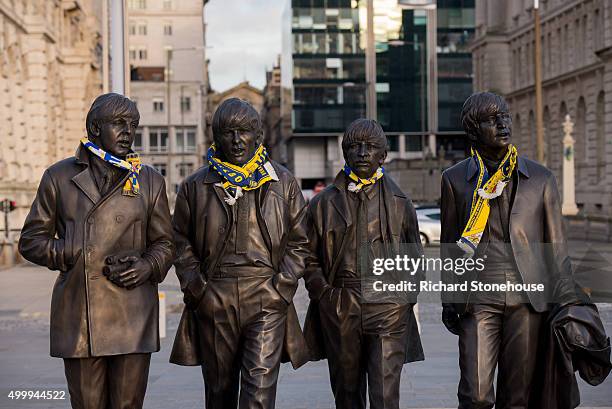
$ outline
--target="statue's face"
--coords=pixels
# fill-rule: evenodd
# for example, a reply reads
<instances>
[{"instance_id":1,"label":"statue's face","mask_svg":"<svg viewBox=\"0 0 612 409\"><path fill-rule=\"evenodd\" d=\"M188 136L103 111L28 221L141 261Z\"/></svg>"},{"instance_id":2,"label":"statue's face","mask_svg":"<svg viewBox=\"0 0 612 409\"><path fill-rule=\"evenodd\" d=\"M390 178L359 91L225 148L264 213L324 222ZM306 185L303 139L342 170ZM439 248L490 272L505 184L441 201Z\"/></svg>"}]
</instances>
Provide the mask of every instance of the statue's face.
<instances>
[{"instance_id":1,"label":"statue's face","mask_svg":"<svg viewBox=\"0 0 612 409\"><path fill-rule=\"evenodd\" d=\"M361 178L368 178L374 175L375 171L383 164L387 154L386 149L386 140L378 136L369 135L367 136L359 136L352 138L345 144L343 153L346 161L357 176Z\"/></svg>"},{"instance_id":2,"label":"statue's face","mask_svg":"<svg viewBox=\"0 0 612 409\"><path fill-rule=\"evenodd\" d=\"M476 137L476 146L490 152L498 152L506 149L511 142L512 128L512 122L510 112L506 109L493 108L482 114L479 119L479 128Z\"/></svg>"},{"instance_id":3,"label":"statue's face","mask_svg":"<svg viewBox=\"0 0 612 409\"><path fill-rule=\"evenodd\" d=\"M260 142L255 132L243 129L227 129L222 131L220 135L215 139L218 145L218 149L221 159L235 165L242 166L252 158Z\"/></svg>"},{"instance_id":4,"label":"statue's face","mask_svg":"<svg viewBox=\"0 0 612 409\"><path fill-rule=\"evenodd\" d=\"M96 133L95 142L105 151L117 157L125 158L130 151L135 135L136 130L138 126L138 120L130 116L118 116L107 120L101 121L96 128Z\"/></svg>"}]
</instances>

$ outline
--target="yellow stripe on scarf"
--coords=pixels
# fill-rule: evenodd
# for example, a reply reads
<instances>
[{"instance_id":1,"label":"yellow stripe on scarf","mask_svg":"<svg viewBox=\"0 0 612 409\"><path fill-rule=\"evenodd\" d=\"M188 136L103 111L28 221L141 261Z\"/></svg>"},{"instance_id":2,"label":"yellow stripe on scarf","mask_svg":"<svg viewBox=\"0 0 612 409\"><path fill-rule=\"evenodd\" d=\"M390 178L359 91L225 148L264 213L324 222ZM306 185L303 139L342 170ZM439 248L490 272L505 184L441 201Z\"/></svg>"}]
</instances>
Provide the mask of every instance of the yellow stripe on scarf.
<instances>
[{"instance_id":1,"label":"yellow stripe on scarf","mask_svg":"<svg viewBox=\"0 0 612 409\"><path fill-rule=\"evenodd\" d=\"M513 145L509 145L508 150L499 167L493 175L485 182L486 168L482 159L478 151L472 148L472 156L477 162L479 173L476 187L473 193L473 199L469 217L465 228L457 244L472 257L481 239L489 217L490 211L490 207L489 200L499 196L510 179L516 165L517 159L517 149Z\"/></svg>"}]
</instances>

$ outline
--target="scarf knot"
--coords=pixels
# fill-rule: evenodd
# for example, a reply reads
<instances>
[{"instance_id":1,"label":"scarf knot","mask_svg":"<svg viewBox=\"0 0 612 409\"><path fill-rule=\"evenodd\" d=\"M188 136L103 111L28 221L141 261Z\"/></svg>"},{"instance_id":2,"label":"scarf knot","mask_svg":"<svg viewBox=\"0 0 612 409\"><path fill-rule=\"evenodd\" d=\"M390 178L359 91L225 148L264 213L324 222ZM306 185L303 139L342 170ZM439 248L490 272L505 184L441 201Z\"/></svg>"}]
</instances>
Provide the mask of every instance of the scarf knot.
<instances>
[{"instance_id":1,"label":"scarf knot","mask_svg":"<svg viewBox=\"0 0 612 409\"><path fill-rule=\"evenodd\" d=\"M235 205L237 199L243 196L243 191L254 190L260 187L269 181L273 179L272 175L273 171L269 169L269 165L267 152L263 144L259 145L251 159L241 166L236 165L223 161L216 157L216 145L213 143L208 150L207 155L208 164L225 180L219 184L224 190L227 197L224 199L227 204L231 206Z\"/></svg>"},{"instance_id":2,"label":"scarf knot","mask_svg":"<svg viewBox=\"0 0 612 409\"><path fill-rule=\"evenodd\" d=\"M348 185L348 190L351 192L358 193L365 186L374 184L374 183L384 176L384 167L380 167L375 171L374 175L369 178L361 178L357 176L347 163L342 170L351 181Z\"/></svg>"},{"instance_id":3,"label":"scarf knot","mask_svg":"<svg viewBox=\"0 0 612 409\"><path fill-rule=\"evenodd\" d=\"M92 153L104 161L122 169L128 170L130 174L123 187L122 194L124 195L133 197L139 195L140 190L138 176L141 169L141 161L138 154L134 153L128 154L125 160L116 157L100 148L87 138L82 138L80 142Z\"/></svg>"}]
</instances>

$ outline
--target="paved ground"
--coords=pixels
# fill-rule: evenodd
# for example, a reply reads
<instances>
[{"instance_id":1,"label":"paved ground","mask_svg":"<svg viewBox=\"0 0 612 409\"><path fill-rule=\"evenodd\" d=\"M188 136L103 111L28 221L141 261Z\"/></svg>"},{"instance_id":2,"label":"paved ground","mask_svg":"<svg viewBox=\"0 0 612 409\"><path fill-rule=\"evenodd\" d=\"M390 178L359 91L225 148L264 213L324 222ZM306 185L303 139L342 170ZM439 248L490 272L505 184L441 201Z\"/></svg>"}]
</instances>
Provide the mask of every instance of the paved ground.
<instances>
[{"instance_id":1,"label":"paved ground","mask_svg":"<svg viewBox=\"0 0 612 409\"><path fill-rule=\"evenodd\" d=\"M7 396L10 390L66 390L62 360L48 357L48 314L51 291L56 274L46 269L28 265L0 271L0 408L69 408L68 400L45 401L39 400L20 401L10 400ZM425 304L420 306L423 342L427 361L405 366L402 376L401 408L456 408L456 388L458 377L456 338L448 333L439 322L439 308L437 304ZM203 408L203 386L199 368L178 367L167 362L178 322L181 299L177 280L172 271L161 287L167 293L168 335L162 342L162 350L153 357L145 409ZM278 389L277 407L281 409L333 408L326 362L310 363L296 371L287 365L282 366ZM593 388L580 380L582 407L612 408L612 375L605 383ZM572 247L572 255L579 257L593 250L607 260L612 256L612 244L589 245L576 242ZM608 333L612 335L612 305L603 303L600 307ZM296 304L302 320L306 307L306 294L301 287L296 297Z\"/></svg>"}]
</instances>

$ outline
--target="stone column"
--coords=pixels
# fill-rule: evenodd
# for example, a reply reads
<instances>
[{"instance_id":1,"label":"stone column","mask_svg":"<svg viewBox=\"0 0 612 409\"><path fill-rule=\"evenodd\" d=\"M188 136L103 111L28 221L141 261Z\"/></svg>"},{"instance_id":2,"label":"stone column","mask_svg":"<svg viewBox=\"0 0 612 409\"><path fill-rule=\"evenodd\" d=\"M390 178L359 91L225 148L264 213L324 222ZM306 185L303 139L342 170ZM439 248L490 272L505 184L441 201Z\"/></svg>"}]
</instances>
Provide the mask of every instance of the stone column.
<instances>
[{"instance_id":1,"label":"stone column","mask_svg":"<svg viewBox=\"0 0 612 409\"><path fill-rule=\"evenodd\" d=\"M572 135L574 125L569 115L566 115L563 125L564 132L563 147L563 191L562 214L565 215L575 215L579 212L575 201L575 178L574 155L574 147L575 141Z\"/></svg>"}]
</instances>

